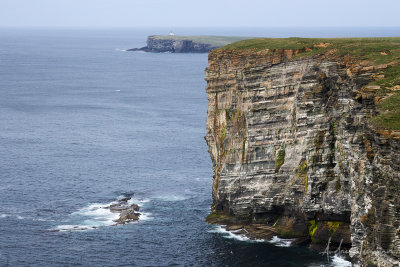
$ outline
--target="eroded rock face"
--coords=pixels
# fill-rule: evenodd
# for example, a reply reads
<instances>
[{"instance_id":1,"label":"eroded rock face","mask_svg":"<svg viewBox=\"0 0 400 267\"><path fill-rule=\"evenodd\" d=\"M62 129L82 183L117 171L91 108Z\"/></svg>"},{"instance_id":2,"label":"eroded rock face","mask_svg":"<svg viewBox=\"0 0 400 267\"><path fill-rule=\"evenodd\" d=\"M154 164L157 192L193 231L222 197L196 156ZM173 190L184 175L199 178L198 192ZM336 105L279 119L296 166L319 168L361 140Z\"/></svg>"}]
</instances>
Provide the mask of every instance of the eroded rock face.
<instances>
[{"instance_id":1,"label":"eroded rock face","mask_svg":"<svg viewBox=\"0 0 400 267\"><path fill-rule=\"evenodd\" d=\"M209 65L206 70L207 90L209 100L206 139L213 165L213 211L235 218L236 223L263 224L273 226L282 236L299 237L309 236L313 244L326 244L329 238L336 245L341 242L351 248L350 253L356 265L378 264L390 266L399 263L400 250L399 225L400 204L398 199L400 158L399 141L393 133L374 131L368 124L368 119L375 113L374 90L366 86L372 79L373 69L362 69L338 59L320 56L295 60L289 59L299 51L283 50L274 52L234 51L213 50L209 56Z\"/></svg>"},{"instance_id":2,"label":"eroded rock face","mask_svg":"<svg viewBox=\"0 0 400 267\"><path fill-rule=\"evenodd\" d=\"M172 40L174 39L168 40L156 39L149 37L147 41L147 46L150 50L160 52L184 53L190 52L193 53L205 53L217 47L214 47L209 44L203 44L199 43L189 40Z\"/></svg>"}]
</instances>

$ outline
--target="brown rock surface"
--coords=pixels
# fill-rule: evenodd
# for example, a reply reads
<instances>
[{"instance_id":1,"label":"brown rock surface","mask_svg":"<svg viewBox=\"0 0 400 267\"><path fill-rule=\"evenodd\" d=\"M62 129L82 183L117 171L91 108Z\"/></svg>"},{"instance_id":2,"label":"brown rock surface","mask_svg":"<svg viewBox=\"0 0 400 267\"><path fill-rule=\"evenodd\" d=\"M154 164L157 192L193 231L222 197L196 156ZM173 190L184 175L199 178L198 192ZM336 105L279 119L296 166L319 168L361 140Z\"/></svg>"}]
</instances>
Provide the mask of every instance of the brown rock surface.
<instances>
[{"instance_id":1,"label":"brown rock surface","mask_svg":"<svg viewBox=\"0 0 400 267\"><path fill-rule=\"evenodd\" d=\"M207 132L206 139L213 165L213 207L214 215L209 221L216 222L227 221L231 224L247 225L244 229L252 229L252 233L267 235L276 232L281 236L302 237L313 237L313 243L326 244L330 236L333 247L342 241L345 246L351 247L350 252L354 263L364 265L371 263L383 266L398 266L400 254L400 200L398 196L400 188L400 142L396 132L375 131L367 122L376 113L375 100L376 88L365 86L372 80L374 72L382 67L357 66L348 58L343 59L320 56L290 60L299 51L279 50L273 51L225 50L214 50L209 55L209 65L206 71L208 102ZM271 227L268 231L253 225L263 225Z\"/></svg>"},{"instance_id":2,"label":"brown rock surface","mask_svg":"<svg viewBox=\"0 0 400 267\"><path fill-rule=\"evenodd\" d=\"M129 204L128 201L132 198L123 198L116 203L109 206L110 207L104 207L114 213L119 213L119 217L116 221L115 219L116 224L124 224L135 221L138 221L140 216L139 209L140 209L138 205L136 204Z\"/></svg>"}]
</instances>

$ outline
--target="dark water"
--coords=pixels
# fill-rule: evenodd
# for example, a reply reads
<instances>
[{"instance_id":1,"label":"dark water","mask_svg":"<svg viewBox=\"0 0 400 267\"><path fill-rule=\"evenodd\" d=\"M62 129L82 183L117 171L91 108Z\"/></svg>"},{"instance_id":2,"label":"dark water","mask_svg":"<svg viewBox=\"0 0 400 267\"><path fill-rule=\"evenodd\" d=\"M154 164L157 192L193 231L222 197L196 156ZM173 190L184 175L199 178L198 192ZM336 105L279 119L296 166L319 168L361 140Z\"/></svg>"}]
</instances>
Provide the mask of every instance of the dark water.
<instances>
[{"instance_id":1,"label":"dark water","mask_svg":"<svg viewBox=\"0 0 400 267\"><path fill-rule=\"evenodd\" d=\"M204 139L207 99L205 91L204 70L207 64L207 54L152 54L120 51L127 48L143 46L146 36L163 30L10 30L2 29L0 36L0 266L320 266L328 263L319 255L305 248L287 248L261 242L251 242L235 239L221 229L203 222L211 203L212 168ZM114 218L101 207L123 196L132 196L142 207L144 214L142 221L122 226L109 226ZM219 30L212 33L258 36L263 35L263 30ZM292 33L287 29L269 33L276 36L289 36L293 33L307 35L307 29ZM98 228L91 230L69 231L75 227L79 229L93 226ZM197 29L196 34L205 34L205 30ZM392 35L395 30L387 30Z\"/></svg>"}]
</instances>

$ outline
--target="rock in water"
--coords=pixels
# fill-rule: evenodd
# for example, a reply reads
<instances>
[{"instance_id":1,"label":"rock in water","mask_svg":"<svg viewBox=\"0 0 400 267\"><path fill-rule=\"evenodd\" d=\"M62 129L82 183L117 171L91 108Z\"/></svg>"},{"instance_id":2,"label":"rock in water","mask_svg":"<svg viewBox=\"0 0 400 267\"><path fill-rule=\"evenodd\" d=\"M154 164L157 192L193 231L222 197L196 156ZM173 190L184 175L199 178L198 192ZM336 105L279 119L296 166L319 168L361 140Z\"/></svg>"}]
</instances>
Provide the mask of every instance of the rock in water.
<instances>
[{"instance_id":1,"label":"rock in water","mask_svg":"<svg viewBox=\"0 0 400 267\"><path fill-rule=\"evenodd\" d=\"M116 203L104 208L109 210L114 213L119 213L119 218L115 221L117 225L120 224L124 224L135 221L138 221L141 214L138 212L140 208L139 205L135 204L129 204L128 201L132 198L123 198Z\"/></svg>"},{"instance_id":2,"label":"rock in water","mask_svg":"<svg viewBox=\"0 0 400 267\"><path fill-rule=\"evenodd\" d=\"M140 208L139 205L135 204L132 204L131 207L134 211L139 211Z\"/></svg>"}]
</instances>

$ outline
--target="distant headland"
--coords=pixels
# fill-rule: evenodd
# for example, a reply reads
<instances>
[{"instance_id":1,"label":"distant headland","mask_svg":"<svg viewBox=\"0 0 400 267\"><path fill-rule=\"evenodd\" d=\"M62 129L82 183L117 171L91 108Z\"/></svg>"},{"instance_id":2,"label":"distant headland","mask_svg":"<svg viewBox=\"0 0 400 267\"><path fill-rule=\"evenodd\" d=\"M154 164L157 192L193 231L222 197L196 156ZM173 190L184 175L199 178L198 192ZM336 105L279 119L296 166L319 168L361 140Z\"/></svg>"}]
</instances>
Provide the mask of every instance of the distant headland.
<instances>
[{"instance_id":1,"label":"distant headland","mask_svg":"<svg viewBox=\"0 0 400 267\"><path fill-rule=\"evenodd\" d=\"M160 53L164 52L177 53L207 53L212 50L244 39L249 39L249 37L241 37L219 36L178 36L171 33L168 35L154 35L148 36L147 41L147 46L140 48L134 48L126 50L128 51L136 51L153 52Z\"/></svg>"}]
</instances>

